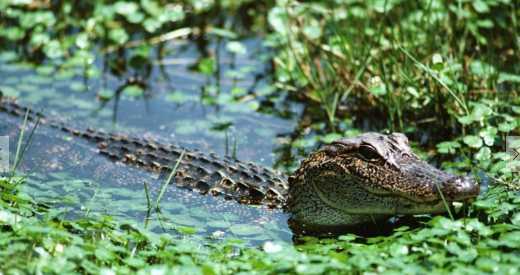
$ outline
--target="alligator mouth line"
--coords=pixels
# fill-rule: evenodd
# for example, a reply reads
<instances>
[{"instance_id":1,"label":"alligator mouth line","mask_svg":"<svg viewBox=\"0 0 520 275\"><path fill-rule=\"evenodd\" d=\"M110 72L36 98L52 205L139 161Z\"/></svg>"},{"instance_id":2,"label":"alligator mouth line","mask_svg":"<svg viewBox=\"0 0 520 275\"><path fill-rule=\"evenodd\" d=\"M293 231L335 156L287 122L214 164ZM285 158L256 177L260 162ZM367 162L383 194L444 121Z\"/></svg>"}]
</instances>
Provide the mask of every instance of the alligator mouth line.
<instances>
[{"instance_id":1,"label":"alligator mouth line","mask_svg":"<svg viewBox=\"0 0 520 275\"><path fill-rule=\"evenodd\" d=\"M322 201L332 208L347 214L359 215L368 214L379 214L388 215L407 214L412 215L441 213L449 211L448 208L453 206L452 203L468 203L474 200L476 198L466 198L454 200L444 200L441 198L430 201L420 202L415 201L403 196L386 194L376 194L381 197L391 197L405 200L411 204L403 203L401 208L395 207L393 211L386 211L378 212L373 209L364 211L352 211L352 209L346 209L341 207L334 203L318 188L314 182L311 185ZM420 206L420 210L413 211L414 204ZM393 208L388 208L384 210L389 210ZM405 211L409 209L410 211ZM368 190L364 188L368 192ZM397 210L401 209L401 211Z\"/></svg>"}]
</instances>

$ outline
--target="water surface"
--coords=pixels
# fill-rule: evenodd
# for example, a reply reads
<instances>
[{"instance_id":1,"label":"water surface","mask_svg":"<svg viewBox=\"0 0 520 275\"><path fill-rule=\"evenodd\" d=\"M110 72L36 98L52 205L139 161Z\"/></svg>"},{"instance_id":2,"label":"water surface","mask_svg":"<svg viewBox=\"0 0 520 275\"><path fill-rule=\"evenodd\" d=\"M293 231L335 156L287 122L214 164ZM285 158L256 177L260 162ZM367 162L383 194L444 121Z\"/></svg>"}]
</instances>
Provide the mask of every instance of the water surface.
<instances>
[{"instance_id":1,"label":"water surface","mask_svg":"<svg viewBox=\"0 0 520 275\"><path fill-rule=\"evenodd\" d=\"M275 90L270 83L268 62L269 52L258 39L246 39L241 41L247 52L243 54L230 53L226 47L227 40L212 40L203 52L194 42L181 41L166 43L168 55L159 57L151 54L142 70L131 69L116 73L106 66L107 60L113 57L98 52L94 64L83 66L73 66L50 62L38 65L20 62L16 54L7 51L0 54L0 88L5 94L17 97L20 104L29 106L50 116L64 120L77 127L89 127L154 139L221 155L232 155L243 161L251 161L271 168L278 157L274 152L283 145L281 137L296 126L296 119L302 108L297 104L270 97ZM280 211L248 206L170 186L161 202L161 212L149 211L144 185L145 181L150 187L150 197L154 203L162 182L152 173L111 161L98 154L92 144L41 124L37 129L19 170L29 176L26 187L36 199L45 199L61 207L64 215L74 216L108 214L129 222L158 231L171 233L196 231L198 237L235 237L255 242L266 240L290 240L291 234L286 224L287 216ZM22 119L1 113L0 135L10 135L13 153ZM207 74L193 69L210 59L216 61L216 70ZM285 115L281 116L267 112L265 106L281 108Z\"/></svg>"}]
</instances>

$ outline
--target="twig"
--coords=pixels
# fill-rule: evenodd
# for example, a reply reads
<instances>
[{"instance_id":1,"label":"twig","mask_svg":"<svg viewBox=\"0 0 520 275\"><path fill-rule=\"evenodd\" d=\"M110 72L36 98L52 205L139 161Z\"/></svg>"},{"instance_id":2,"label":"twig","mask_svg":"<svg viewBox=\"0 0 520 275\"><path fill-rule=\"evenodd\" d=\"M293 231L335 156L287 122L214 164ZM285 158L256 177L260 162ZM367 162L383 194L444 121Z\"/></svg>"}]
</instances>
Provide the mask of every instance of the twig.
<instances>
[{"instance_id":1,"label":"twig","mask_svg":"<svg viewBox=\"0 0 520 275\"><path fill-rule=\"evenodd\" d=\"M141 39L130 41L125 44L121 46L109 46L101 50L104 53L110 53L115 51L120 48L134 48L146 43L151 45L161 43L166 41L171 40L177 39L188 35L192 33L192 28L185 27L166 33L146 39Z\"/></svg>"}]
</instances>

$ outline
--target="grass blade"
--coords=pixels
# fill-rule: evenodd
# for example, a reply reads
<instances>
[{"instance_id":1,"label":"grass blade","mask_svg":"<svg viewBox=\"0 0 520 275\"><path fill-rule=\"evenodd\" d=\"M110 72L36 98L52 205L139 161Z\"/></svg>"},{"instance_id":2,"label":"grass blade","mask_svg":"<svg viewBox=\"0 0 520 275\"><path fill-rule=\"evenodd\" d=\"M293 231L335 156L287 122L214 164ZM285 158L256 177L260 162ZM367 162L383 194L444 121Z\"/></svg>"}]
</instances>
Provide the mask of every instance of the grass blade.
<instances>
[{"instance_id":1,"label":"grass blade","mask_svg":"<svg viewBox=\"0 0 520 275\"><path fill-rule=\"evenodd\" d=\"M451 219L451 220L455 220L453 214L452 215L450 207L443 194L439 185L436 183L435 185L439 193L445 207Z\"/></svg>"},{"instance_id":2,"label":"grass blade","mask_svg":"<svg viewBox=\"0 0 520 275\"><path fill-rule=\"evenodd\" d=\"M439 77L437 73L432 70L432 69L420 62L412 55L405 49L401 46L399 44L398 48L408 57L415 63L417 67L421 69L427 73L438 82L441 86L445 88L448 92L455 100L464 110L467 116L468 115L470 114L469 110L467 106L456 94L452 89L448 87L446 83Z\"/></svg>"},{"instance_id":3,"label":"grass blade","mask_svg":"<svg viewBox=\"0 0 520 275\"><path fill-rule=\"evenodd\" d=\"M147 209L150 210L151 208L151 202L149 189L148 184L147 182L142 183L144 184L145 193L146 197L147 205Z\"/></svg>"},{"instance_id":4,"label":"grass blade","mask_svg":"<svg viewBox=\"0 0 520 275\"><path fill-rule=\"evenodd\" d=\"M151 200L149 188L147 181L143 182L145 191L146 198L147 204L147 211L144 223L145 228L147 228L148 224L148 222L150 219L150 215L152 207L151 204Z\"/></svg>"},{"instance_id":5,"label":"grass blade","mask_svg":"<svg viewBox=\"0 0 520 275\"><path fill-rule=\"evenodd\" d=\"M27 141L24 145L19 154L19 158L17 158L17 162L15 162L13 169L14 172L18 167L22 160L25 153L29 147L32 143L32 140L35 132L40 123L41 119L42 118L38 117L34 125L29 134Z\"/></svg>"},{"instance_id":6,"label":"grass blade","mask_svg":"<svg viewBox=\"0 0 520 275\"><path fill-rule=\"evenodd\" d=\"M14 174L15 168L17 165L17 164L21 158L20 154L22 149L22 144L25 132L25 128L27 125L29 114L30 110L27 110L25 114L24 119L20 133L20 134L19 138L17 142L17 146L15 155L15 159L12 171L13 175Z\"/></svg>"},{"instance_id":7,"label":"grass blade","mask_svg":"<svg viewBox=\"0 0 520 275\"><path fill-rule=\"evenodd\" d=\"M159 209L159 204L166 190L166 189L174 175L175 175L178 167L185 154L185 150L183 150L174 167L169 175L167 179L163 184L161 188L160 192L157 198L155 205L156 209Z\"/></svg>"}]
</instances>

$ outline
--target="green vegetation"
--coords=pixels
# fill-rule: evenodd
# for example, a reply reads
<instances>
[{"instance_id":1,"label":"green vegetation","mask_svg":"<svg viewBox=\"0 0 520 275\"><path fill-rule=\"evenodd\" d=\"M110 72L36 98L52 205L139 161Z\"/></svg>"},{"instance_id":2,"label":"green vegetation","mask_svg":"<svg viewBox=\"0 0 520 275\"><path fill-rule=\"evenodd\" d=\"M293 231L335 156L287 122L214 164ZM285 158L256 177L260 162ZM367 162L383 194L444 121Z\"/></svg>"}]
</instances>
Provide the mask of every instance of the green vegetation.
<instances>
[{"instance_id":1,"label":"green vegetation","mask_svg":"<svg viewBox=\"0 0 520 275\"><path fill-rule=\"evenodd\" d=\"M23 182L22 178L0 179L0 239L2 270L6 274L16 274L20 272L70 273L75 272L100 273L127 273L131 271L154 272L170 271L201 274L234 274L241 272L318 274L325 272L392 272L396 274L419 274L432 271L441 273L448 271L471 274L478 272L497 272L501 274L517 274L520 270L520 196L500 188L495 188L472 206L472 218L453 220L444 217L435 217L419 229L398 228L392 236L363 239L350 234L333 239L318 239L306 236L302 245L292 246L282 243L266 242L260 249L249 247L239 240L229 240L222 242L208 242L203 244L176 238L168 234L157 234L126 224L122 224L106 216L97 216L75 220L67 220L62 217L64 213L50 209L36 203L28 194L21 193L17 190Z\"/></svg>"},{"instance_id":2,"label":"green vegetation","mask_svg":"<svg viewBox=\"0 0 520 275\"><path fill-rule=\"evenodd\" d=\"M55 203L23 191L27 179L17 176L0 178L0 274L38 273L83 273L176 272L204 274L267 273L378 273L403 274L446 273L468 274L483 273L516 274L520 272L520 181L513 169L517 164L503 151L506 135L520 135L520 5L513 0L405 1L394 0L297 2L287 0L259 3L255 1L180 1L173 5L165 1L64 1L58 6L51 6L49 1L0 1L0 49L9 51L0 55L1 71L33 68L39 74L21 83L16 79L3 79L0 88L7 95L20 95L19 90L31 90L35 102L50 94L39 87L62 80L73 93L87 90L83 82L67 83L75 75L96 79L106 73L123 79L126 74L141 75L140 81L129 81L117 91L96 89L96 99L105 103L121 93L133 99L144 97L153 63L150 56L164 57L171 51L164 43L178 39L191 39L204 53L209 40L226 40L226 50L235 56L247 51L241 38L260 34L265 44L272 48L274 85L261 90L248 91L235 85L227 93L214 84L204 86L202 102L207 105L245 104L248 112L265 112L283 117L288 115L273 102L297 101L306 109L291 138L289 152L308 153L318 143L368 130L404 132L422 148L421 155L456 173L471 173L489 185L489 190L453 219L446 216L427 217L419 228L400 227L390 236L363 238L349 234L331 238L302 237L294 244L267 242L255 248L242 239L202 240L187 236L195 232L192 227L184 227L185 236L162 234L98 213L72 218ZM190 68L204 77L220 76L218 56L205 52ZM225 135L227 151L237 152L237 139L228 136L231 121L217 121L215 128ZM165 102L177 103L198 98L175 90L164 95ZM238 79L249 71L237 69L230 72L230 78ZM193 131L194 123L185 120L178 130ZM26 148L21 138L17 150L22 155ZM151 206L151 196L145 183L147 202ZM92 108L93 103L83 101L79 106ZM15 168L23 160L17 152ZM165 189L165 184L155 204L159 204ZM295 168L292 158L287 165L288 170Z\"/></svg>"},{"instance_id":3,"label":"green vegetation","mask_svg":"<svg viewBox=\"0 0 520 275\"><path fill-rule=\"evenodd\" d=\"M381 1L347 1L341 4L331 2L303 4L291 1L279 1L277 6L270 11L269 22L275 31L269 38L280 50L276 58L276 76L280 86L298 93L307 100L320 106L327 114L310 126L322 135L328 133L351 134L353 127L369 124L368 130L384 130L404 132L414 140L422 140L422 146L435 145L438 158L444 160L456 160L456 163L445 162L443 166L474 171L483 170L505 182L514 178L506 163L507 156L497 152L504 148L504 136L518 134L520 123L520 54L520 33L518 5L515 1Z\"/></svg>"}]
</instances>

